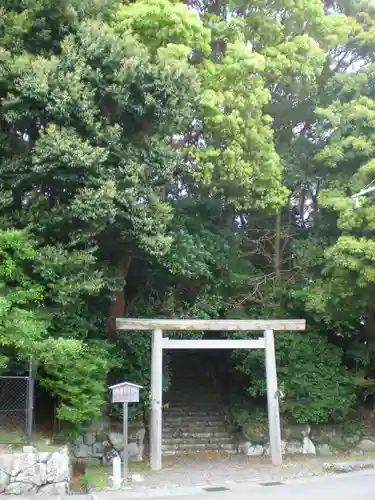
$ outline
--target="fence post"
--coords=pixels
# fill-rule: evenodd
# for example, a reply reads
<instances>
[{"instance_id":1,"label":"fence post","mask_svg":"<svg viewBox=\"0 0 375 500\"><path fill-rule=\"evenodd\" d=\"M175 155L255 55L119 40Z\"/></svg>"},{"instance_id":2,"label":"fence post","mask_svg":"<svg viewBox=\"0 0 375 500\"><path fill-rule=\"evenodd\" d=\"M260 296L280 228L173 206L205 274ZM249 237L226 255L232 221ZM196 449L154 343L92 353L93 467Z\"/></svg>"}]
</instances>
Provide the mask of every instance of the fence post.
<instances>
[{"instance_id":1,"label":"fence post","mask_svg":"<svg viewBox=\"0 0 375 500\"><path fill-rule=\"evenodd\" d=\"M27 444L30 444L32 436L33 427L34 409L34 372L33 361L30 357L29 366L29 374L27 382L27 398L26 415L27 425L26 436Z\"/></svg>"}]
</instances>

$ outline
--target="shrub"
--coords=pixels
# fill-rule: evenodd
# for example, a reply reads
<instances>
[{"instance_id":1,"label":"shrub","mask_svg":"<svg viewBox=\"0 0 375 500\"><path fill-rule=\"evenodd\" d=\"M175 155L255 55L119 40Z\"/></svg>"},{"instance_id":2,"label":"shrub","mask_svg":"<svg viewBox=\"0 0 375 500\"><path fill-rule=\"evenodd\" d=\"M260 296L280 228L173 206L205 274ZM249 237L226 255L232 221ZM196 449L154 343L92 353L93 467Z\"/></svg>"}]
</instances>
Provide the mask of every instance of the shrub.
<instances>
[{"instance_id":1,"label":"shrub","mask_svg":"<svg viewBox=\"0 0 375 500\"><path fill-rule=\"evenodd\" d=\"M286 333L276 335L276 349L277 367L280 395L280 408L282 412L288 414L298 423L322 423L343 418L349 410L355 399L355 389L347 369L342 364L343 353L341 349L331 344L323 337L315 333L305 334ZM234 354L238 362L237 369L251 377L251 381L248 391L251 396L266 395L266 382L264 360L264 352L256 350L250 350L246 352L240 351Z\"/></svg>"}]
</instances>

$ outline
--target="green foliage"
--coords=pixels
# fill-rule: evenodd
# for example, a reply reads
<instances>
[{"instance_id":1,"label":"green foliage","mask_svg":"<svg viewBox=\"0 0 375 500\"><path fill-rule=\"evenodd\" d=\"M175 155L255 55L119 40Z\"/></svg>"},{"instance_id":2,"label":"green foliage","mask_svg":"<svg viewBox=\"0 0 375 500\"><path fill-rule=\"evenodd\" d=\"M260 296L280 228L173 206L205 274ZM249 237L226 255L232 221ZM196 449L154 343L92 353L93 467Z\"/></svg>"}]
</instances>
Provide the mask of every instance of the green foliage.
<instances>
[{"instance_id":1,"label":"green foliage","mask_svg":"<svg viewBox=\"0 0 375 500\"><path fill-rule=\"evenodd\" d=\"M27 268L36 256L36 249L22 232L10 230L4 231L0 230L0 346L2 351L1 360L1 366L4 370L7 365L7 352L15 350L20 357L25 359L33 353L36 344L44 340L47 332L47 323L40 310L44 296L44 288L27 272Z\"/></svg>"},{"instance_id":2,"label":"green foliage","mask_svg":"<svg viewBox=\"0 0 375 500\"><path fill-rule=\"evenodd\" d=\"M115 24L120 32L129 31L137 34L137 36L150 51L160 54L166 52L157 50L164 46L168 49L175 49L183 46L191 50L197 50L206 53L210 52L211 33L209 29L204 28L197 12L187 9L185 5L179 1L163 0L141 0L122 6L116 13L114 17Z\"/></svg>"},{"instance_id":3,"label":"green foliage","mask_svg":"<svg viewBox=\"0 0 375 500\"><path fill-rule=\"evenodd\" d=\"M342 352L338 347L328 344L326 340L318 334L310 332L309 334L278 334L276 343L277 355L277 364L281 406L282 411L290 415L297 423L318 423L325 422L345 416L353 401L353 385L349 374L342 364ZM263 395L266 391L265 382L265 370L263 352L250 351L246 354L238 353L239 369L251 377L251 381L248 391L251 396Z\"/></svg>"},{"instance_id":4,"label":"green foliage","mask_svg":"<svg viewBox=\"0 0 375 500\"><path fill-rule=\"evenodd\" d=\"M305 335L279 335L277 351L284 411L300 422L321 422L343 417L357 396L369 397L375 377L374 250L374 206L369 195L354 210L351 195L374 182L374 70L375 20L373 8L363 13L360 3L311 1L257 0L250 5L242 0L213 2L166 0L96 1L7 0L0 8L0 366L6 368L9 356L37 358L41 383L60 401L59 418L82 425L98 415L105 400L107 380L130 379L145 385L143 408L148 406L150 370L150 336L131 332L108 335L108 317L114 294L124 300L114 314L144 317L306 317L310 331ZM251 395L265 396L263 354L252 351L235 357L238 370L246 376Z\"/></svg>"},{"instance_id":5,"label":"green foliage","mask_svg":"<svg viewBox=\"0 0 375 500\"><path fill-rule=\"evenodd\" d=\"M269 101L269 93L264 87L264 81L261 74L265 67L265 58L260 54L253 53L247 45L242 33L237 28L226 40L226 52L216 57L214 44L209 42L218 34L215 30L223 31L231 24L221 19L220 30L216 25L218 20L200 21L198 15L177 1L142 0L120 8L114 19L114 30L125 35L130 32L143 42L152 54L156 53L174 67L173 57L179 60L185 56L196 74L200 92L194 98L194 114L178 142L184 155L183 181L189 191L195 191L198 186L208 196L230 198L232 205L274 208L285 201L287 191L282 185L281 166L273 145L273 133L263 107Z\"/></svg>"},{"instance_id":6,"label":"green foliage","mask_svg":"<svg viewBox=\"0 0 375 500\"><path fill-rule=\"evenodd\" d=\"M13 230L0 231L0 286L1 291L0 304L0 341L2 369L7 369L7 352L13 353L22 360L32 358L41 371L41 382L59 401L58 416L63 420L77 424L86 424L99 414L105 399L107 376L109 369L114 366L114 357L110 362L110 354L105 345L94 342L84 343L80 329L75 330L75 339L69 337L63 330L59 331L58 325L63 328L65 324L55 321L59 315L58 308L69 310L71 316L86 295L94 294L98 287L99 278L92 267L89 254L74 252L68 253L62 249L45 247L40 249L24 232Z\"/></svg>"},{"instance_id":7,"label":"green foliage","mask_svg":"<svg viewBox=\"0 0 375 500\"><path fill-rule=\"evenodd\" d=\"M268 423L267 412L263 409L259 407L254 407L254 405L248 405L243 399L239 401L233 401L232 399L230 410L231 414L231 418L233 422L241 432L243 436L254 444L262 444L267 441L269 432L268 427Z\"/></svg>"},{"instance_id":8,"label":"green foliage","mask_svg":"<svg viewBox=\"0 0 375 500\"><path fill-rule=\"evenodd\" d=\"M101 409L105 400L107 391L107 375L114 362L110 360L108 350L97 344L86 345L79 341L70 339L49 339L39 346L38 358L46 373L42 383L53 395L58 396L60 402L57 416L61 420L73 423L77 425L88 424L95 418L101 416Z\"/></svg>"}]
</instances>

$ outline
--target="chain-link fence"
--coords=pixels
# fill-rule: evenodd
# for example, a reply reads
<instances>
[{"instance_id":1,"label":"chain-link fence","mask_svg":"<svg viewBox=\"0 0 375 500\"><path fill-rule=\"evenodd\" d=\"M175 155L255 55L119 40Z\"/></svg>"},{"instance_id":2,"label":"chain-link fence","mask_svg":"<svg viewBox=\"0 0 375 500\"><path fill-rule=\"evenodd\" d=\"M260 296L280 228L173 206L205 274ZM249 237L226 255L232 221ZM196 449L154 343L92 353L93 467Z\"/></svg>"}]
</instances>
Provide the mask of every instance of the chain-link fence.
<instances>
[{"instance_id":1,"label":"chain-link fence","mask_svg":"<svg viewBox=\"0 0 375 500\"><path fill-rule=\"evenodd\" d=\"M13 444L29 443L31 438L33 425L34 380L31 371L28 376L0 376L0 443Z\"/></svg>"}]
</instances>

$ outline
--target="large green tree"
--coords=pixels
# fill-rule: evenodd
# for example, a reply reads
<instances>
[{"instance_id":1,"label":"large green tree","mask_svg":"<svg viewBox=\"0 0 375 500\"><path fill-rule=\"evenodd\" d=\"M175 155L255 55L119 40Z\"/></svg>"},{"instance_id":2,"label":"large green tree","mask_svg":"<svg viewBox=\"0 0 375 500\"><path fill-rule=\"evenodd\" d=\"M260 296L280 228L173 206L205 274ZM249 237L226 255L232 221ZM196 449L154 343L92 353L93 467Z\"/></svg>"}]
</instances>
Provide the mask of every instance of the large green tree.
<instances>
[{"instance_id":1,"label":"large green tree","mask_svg":"<svg viewBox=\"0 0 375 500\"><path fill-rule=\"evenodd\" d=\"M141 0L125 3L115 0L55 3L47 0L7 1L0 9L0 220L3 229L14 228L28 233L14 233L32 253L32 274L24 274L40 293L37 303L26 302L21 309L29 312L42 337L30 343L57 346L37 353L44 383L61 401L61 418L77 422L89 421L104 402L105 377L110 373L113 346L121 361L109 375L149 384L149 336L116 332L114 321L117 316L242 317L307 317L310 334L283 334L277 344L280 378L285 394L283 409L300 421L324 421L344 415L355 399L354 382L361 387L370 385L374 362L372 304L373 273L372 206L368 198L354 211L350 195L372 182L374 12L360 3L309 1L216 1ZM257 352L235 355L237 367L245 375L247 388L251 395L264 395L264 368ZM97 373L96 400L90 402L88 380ZM24 334L19 330L14 348L20 352ZM84 352L90 371L78 361ZM10 293L20 285L8 282ZM76 389L67 380L76 380Z\"/></svg>"},{"instance_id":2,"label":"large green tree","mask_svg":"<svg viewBox=\"0 0 375 500\"><path fill-rule=\"evenodd\" d=\"M123 283L131 258L137 256L146 261L161 256L168 250L171 240L168 227L173 209L163 195L163 185L171 179L179 161L179 153L168 138L184 128L191 115L197 85L194 72L176 60L152 59L144 46L130 34L119 37L108 24L101 20L91 4L84 7L70 4L31 3L28 8L11 3L2 9L3 22L0 43L0 91L1 97L0 134L0 168L2 195L1 217L3 226L25 228L33 235L38 253L42 252L45 265L39 272L38 282L49 291L42 301L49 318L48 339L82 340L88 349L104 349L107 334L105 302L110 305L110 291L117 290L121 299ZM62 399L84 394L84 369L73 363L68 353L61 356L45 354L42 371L55 366L53 389ZM103 401L105 382L103 378L99 397L90 402L89 396L76 402L79 415L65 413L63 418L74 421L89 420ZM120 299L109 311L121 316L124 311ZM45 46L34 28L42 22L44 26ZM61 378L70 376L69 388ZM61 24L56 26L57 17Z\"/></svg>"},{"instance_id":3,"label":"large green tree","mask_svg":"<svg viewBox=\"0 0 375 500\"><path fill-rule=\"evenodd\" d=\"M372 110L368 97L371 86L374 41L373 12L360 3L339 3L334 5L321 2L248 2L240 1L199 2L202 16L207 20L230 19L230 24L240 28L248 44L267 61L261 74L270 93L270 98L265 108L272 120L276 149L284 169L284 182L290 193L288 202L276 215L269 217L251 207L238 214L242 230L242 248L247 250L247 258L253 267L245 282L246 289L231 289L229 314L257 317L300 315L306 317L310 336L281 334L277 347L281 383L285 392L284 409L301 421L324 421L345 414L353 401L353 381L361 387L373 383L365 379L372 372L360 370L371 355L362 332L361 319L368 315L366 303L371 300L369 288L360 283L354 272L354 267L371 281L372 267L370 241L363 240L363 253L360 259L360 243L341 236L345 223L355 233L365 228L353 211L353 204L343 194L355 173L356 190L372 181L367 155L371 153L371 131L368 126ZM265 394L263 361L256 352L236 354L239 370L247 374L250 394ZM336 210L332 210L334 192L321 192L327 188L336 188ZM364 163L369 174L366 178L358 169ZM348 211L338 216L337 209L343 211L345 205ZM326 367L325 377L319 375L322 367ZM367 220L367 231L372 227ZM312 395L320 392L319 399ZM220 46L225 53L225 43ZM359 286L353 286L353 278Z\"/></svg>"}]
</instances>

